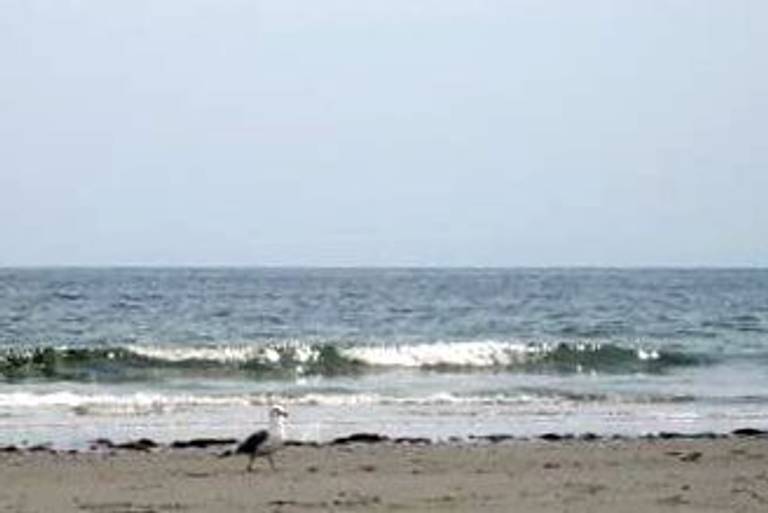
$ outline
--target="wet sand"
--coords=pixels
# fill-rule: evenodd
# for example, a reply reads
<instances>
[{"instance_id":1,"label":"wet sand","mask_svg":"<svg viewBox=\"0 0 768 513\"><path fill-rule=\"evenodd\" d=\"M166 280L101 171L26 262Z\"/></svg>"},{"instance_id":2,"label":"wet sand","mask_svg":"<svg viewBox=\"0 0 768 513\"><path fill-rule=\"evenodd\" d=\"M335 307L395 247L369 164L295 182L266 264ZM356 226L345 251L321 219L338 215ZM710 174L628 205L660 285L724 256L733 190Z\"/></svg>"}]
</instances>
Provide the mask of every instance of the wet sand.
<instances>
[{"instance_id":1,"label":"wet sand","mask_svg":"<svg viewBox=\"0 0 768 513\"><path fill-rule=\"evenodd\" d=\"M149 452L109 450L80 453L14 451L0 453L0 512L96 512L100 513L201 512L269 512L386 511L409 512L436 511L461 512L700 512L705 511L768 512L768 441L764 438L731 438L682 440L517 441L415 445L386 443L309 447L288 447L277 455L278 471L271 471L266 461L259 462L254 473L245 473L246 460L241 457L218 458L219 449L179 449L157 448Z\"/></svg>"}]
</instances>

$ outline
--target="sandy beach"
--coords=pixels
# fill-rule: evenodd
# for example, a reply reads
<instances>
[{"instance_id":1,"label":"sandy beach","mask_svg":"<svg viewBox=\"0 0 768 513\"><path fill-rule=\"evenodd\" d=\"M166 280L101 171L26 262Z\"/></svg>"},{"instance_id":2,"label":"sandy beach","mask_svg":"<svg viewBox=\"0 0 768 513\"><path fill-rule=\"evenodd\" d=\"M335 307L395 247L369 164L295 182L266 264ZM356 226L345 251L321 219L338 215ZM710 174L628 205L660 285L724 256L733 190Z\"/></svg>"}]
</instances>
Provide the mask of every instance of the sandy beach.
<instances>
[{"instance_id":1,"label":"sandy beach","mask_svg":"<svg viewBox=\"0 0 768 513\"><path fill-rule=\"evenodd\" d=\"M17 451L0 453L0 512L64 512L139 513L178 511L260 511L283 512L344 511L569 512L695 512L710 511L765 512L768 508L768 443L765 439L731 437L711 440L672 440L519 441L409 445L391 443L288 447L277 455L278 471L272 471L264 460L253 473L245 473L245 459L236 457L218 458L219 449L179 449L157 448L147 452L114 450L78 453Z\"/></svg>"}]
</instances>

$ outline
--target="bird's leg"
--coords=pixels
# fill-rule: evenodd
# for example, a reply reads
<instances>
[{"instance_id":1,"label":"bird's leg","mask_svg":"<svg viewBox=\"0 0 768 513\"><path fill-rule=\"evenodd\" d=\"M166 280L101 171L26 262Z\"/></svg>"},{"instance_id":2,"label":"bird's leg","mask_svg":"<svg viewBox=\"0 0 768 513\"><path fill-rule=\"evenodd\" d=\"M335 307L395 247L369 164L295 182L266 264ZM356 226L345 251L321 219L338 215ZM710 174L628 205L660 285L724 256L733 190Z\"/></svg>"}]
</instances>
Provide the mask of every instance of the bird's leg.
<instances>
[{"instance_id":1,"label":"bird's leg","mask_svg":"<svg viewBox=\"0 0 768 513\"><path fill-rule=\"evenodd\" d=\"M272 470L275 471L277 470L275 465L271 454L267 454L266 456L270 464Z\"/></svg>"},{"instance_id":2,"label":"bird's leg","mask_svg":"<svg viewBox=\"0 0 768 513\"><path fill-rule=\"evenodd\" d=\"M251 455L249 461L249 463L246 470L248 471L246 472L252 472L253 470L253 464L255 459L255 455Z\"/></svg>"}]
</instances>

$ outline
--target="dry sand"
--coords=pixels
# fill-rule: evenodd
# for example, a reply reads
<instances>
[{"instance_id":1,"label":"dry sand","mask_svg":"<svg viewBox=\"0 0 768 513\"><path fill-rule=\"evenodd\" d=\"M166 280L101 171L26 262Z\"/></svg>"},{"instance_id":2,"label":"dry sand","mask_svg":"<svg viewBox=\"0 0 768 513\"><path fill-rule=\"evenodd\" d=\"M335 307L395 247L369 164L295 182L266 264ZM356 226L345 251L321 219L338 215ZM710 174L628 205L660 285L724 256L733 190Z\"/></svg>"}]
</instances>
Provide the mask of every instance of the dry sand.
<instances>
[{"instance_id":1,"label":"dry sand","mask_svg":"<svg viewBox=\"0 0 768 513\"><path fill-rule=\"evenodd\" d=\"M174 450L163 449L148 453L137 452L58 454L21 452L0 454L0 512L57 512L136 513L184 511L233 512L305 512L346 511L547 512L768 512L768 439L728 439L712 440L535 441L494 444L460 444L413 446L388 444L287 448L277 456L278 472L272 472L264 461L253 474L244 472L246 461L242 458L217 458L214 452L196 449Z\"/></svg>"}]
</instances>

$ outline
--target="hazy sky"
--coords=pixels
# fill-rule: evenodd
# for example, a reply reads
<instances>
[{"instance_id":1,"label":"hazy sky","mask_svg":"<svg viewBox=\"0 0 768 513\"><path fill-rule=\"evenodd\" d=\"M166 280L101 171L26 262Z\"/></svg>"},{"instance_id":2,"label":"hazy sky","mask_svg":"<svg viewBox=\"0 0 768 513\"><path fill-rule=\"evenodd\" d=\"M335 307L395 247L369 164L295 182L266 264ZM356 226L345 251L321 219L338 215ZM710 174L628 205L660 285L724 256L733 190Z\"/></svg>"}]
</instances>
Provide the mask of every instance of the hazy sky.
<instances>
[{"instance_id":1,"label":"hazy sky","mask_svg":"<svg viewBox=\"0 0 768 513\"><path fill-rule=\"evenodd\" d=\"M764 0L321 0L0 0L0 265L586 265L768 265L768 3Z\"/></svg>"}]
</instances>

